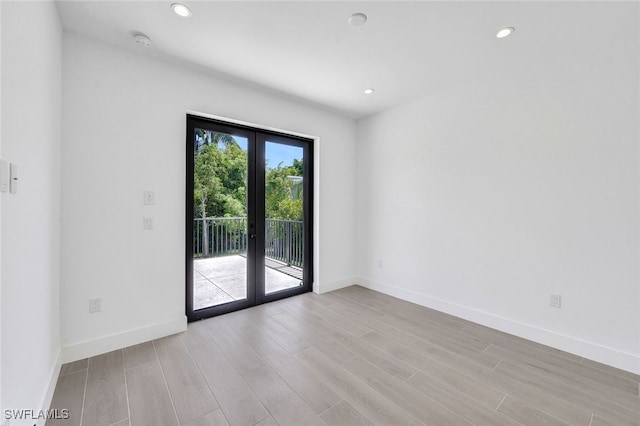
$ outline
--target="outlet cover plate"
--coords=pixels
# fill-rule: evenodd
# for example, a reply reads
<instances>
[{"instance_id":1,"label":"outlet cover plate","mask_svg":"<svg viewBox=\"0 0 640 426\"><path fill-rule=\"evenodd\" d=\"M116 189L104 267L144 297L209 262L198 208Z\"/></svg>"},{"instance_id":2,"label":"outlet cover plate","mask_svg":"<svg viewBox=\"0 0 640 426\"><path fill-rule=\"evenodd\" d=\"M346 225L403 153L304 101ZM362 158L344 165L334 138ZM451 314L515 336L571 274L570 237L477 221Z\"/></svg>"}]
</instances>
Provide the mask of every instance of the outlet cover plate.
<instances>
[{"instance_id":1,"label":"outlet cover plate","mask_svg":"<svg viewBox=\"0 0 640 426\"><path fill-rule=\"evenodd\" d=\"M94 313L101 312L101 298L97 298L95 299L90 299L89 302L89 313Z\"/></svg>"}]
</instances>

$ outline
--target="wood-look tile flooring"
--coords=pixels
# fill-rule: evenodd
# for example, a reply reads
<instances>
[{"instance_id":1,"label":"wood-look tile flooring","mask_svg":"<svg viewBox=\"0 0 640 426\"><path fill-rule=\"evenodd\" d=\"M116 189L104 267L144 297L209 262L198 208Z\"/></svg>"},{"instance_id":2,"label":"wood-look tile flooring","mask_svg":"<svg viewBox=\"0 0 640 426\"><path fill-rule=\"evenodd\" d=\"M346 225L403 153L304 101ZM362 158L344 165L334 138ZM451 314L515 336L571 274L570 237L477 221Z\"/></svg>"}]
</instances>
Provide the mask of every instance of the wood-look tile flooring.
<instances>
[{"instance_id":1,"label":"wood-look tile flooring","mask_svg":"<svg viewBox=\"0 0 640 426\"><path fill-rule=\"evenodd\" d=\"M71 410L67 421L49 421L47 425L124 426L187 425L191 426L230 425L513 425L640 426L639 376L588 360L359 287L354 286L323 295L310 293L192 324L184 333L63 365L51 407Z\"/></svg>"}]
</instances>

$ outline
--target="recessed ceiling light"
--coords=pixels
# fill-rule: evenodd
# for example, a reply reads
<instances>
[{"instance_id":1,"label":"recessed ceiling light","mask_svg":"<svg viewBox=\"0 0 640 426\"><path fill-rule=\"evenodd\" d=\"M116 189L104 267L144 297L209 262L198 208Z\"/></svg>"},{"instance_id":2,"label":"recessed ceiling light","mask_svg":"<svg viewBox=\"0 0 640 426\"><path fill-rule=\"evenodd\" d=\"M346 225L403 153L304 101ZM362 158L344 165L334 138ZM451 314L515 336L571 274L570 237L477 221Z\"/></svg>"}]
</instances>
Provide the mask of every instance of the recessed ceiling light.
<instances>
[{"instance_id":1,"label":"recessed ceiling light","mask_svg":"<svg viewBox=\"0 0 640 426\"><path fill-rule=\"evenodd\" d=\"M135 43L137 44L146 47L150 47L152 43L150 38L144 34L142 33L136 33L133 35Z\"/></svg>"},{"instance_id":2,"label":"recessed ceiling light","mask_svg":"<svg viewBox=\"0 0 640 426\"><path fill-rule=\"evenodd\" d=\"M507 27L498 31L498 32L496 35L497 38L504 38L512 34L515 30L515 28L513 27Z\"/></svg>"},{"instance_id":3,"label":"recessed ceiling light","mask_svg":"<svg viewBox=\"0 0 640 426\"><path fill-rule=\"evenodd\" d=\"M372 88L368 88L364 90L363 93L369 95L369 94L373 94L375 91L376 90Z\"/></svg>"},{"instance_id":4,"label":"recessed ceiling light","mask_svg":"<svg viewBox=\"0 0 640 426\"><path fill-rule=\"evenodd\" d=\"M365 24L367 20L367 16L363 13L355 13L350 16L348 20L351 25L354 26L361 26Z\"/></svg>"},{"instance_id":5,"label":"recessed ceiling light","mask_svg":"<svg viewBox=\"0 0 640 426\"><path fill-rule=\"evenodd\" d=\"M176 14L182 17L188 17L192 14L190 9L186 6L182 4L178 3L175 3L171 5L171 7Z\"/></svg>"}]
</instances>

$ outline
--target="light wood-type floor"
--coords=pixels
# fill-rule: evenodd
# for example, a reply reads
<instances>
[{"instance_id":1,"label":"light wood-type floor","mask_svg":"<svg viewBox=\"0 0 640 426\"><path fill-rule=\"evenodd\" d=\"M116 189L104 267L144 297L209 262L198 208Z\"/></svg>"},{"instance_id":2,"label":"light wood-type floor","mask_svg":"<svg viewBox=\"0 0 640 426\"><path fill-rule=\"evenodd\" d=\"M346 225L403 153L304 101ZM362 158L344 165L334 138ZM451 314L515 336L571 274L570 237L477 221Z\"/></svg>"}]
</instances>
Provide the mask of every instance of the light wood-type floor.
<instances>
[{"instance_id":1,"label":"light wood-type floor","mask_svg":"<svg viewBox=\"0 0 640 426\"><path fill-rule=\"evenodd\" d=\"M49 421L47 425L124 426L200 425L417 425L550 425L611 426L640 425L640 404L638 376L356 286L323 295L307 294L188 325L187 332L62 366L51 408L69 408L71 416L67 421Z\"/></svg>"}]
</instances>

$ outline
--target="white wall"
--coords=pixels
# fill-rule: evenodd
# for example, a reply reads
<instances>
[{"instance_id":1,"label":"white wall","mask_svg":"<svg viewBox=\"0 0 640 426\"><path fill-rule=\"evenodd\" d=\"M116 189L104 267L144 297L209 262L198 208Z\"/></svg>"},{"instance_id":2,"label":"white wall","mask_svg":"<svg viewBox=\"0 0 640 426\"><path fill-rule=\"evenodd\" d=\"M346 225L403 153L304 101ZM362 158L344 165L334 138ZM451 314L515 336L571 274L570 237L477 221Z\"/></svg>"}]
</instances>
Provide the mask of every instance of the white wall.
<instances>
[{"instance_id":1,"label":"white wall","mask_svg":"<svg viewBox=\"0 0 640 426\"><path fill-rule=\"evenodd\" d=\"M578 14L592 30L549 39L549 45L532 39L530 46L515 47L505 59L505 72L467 86L450 89L358 122L358 272L363 285L634 372L640 372L639 245L639 176L638 5L631 2L608 11L606 3L598 3L590 15ZM550 293L562 294L562 309L549 308Z\"/></svg>"},{"instance_id":2,"label":"white wall","mask_svg":"<svg viewBox=\"0 0 640 426\"><path fill-rule=\"evenodd\" d=\"M66 33L63 37L63 135L62 314L63 342L66 360L76 359L101 351L155 337L184 327L185 115L188 109L312 135L319 137L319 177L320 269L315 279L319 291L354 282L355 271L355 124L352 120L218 80L213 77ZM103 312L89 315L88 299L103 298ZM142 195L144 189L155 190L156 206L143 206ZM142 215L152 216L155 222L153 231L142 231Z\"/></svg>"},{"instance_id":3,"label":"white wall","mask_svg":"<svg viewBox=\"0 0 640 426\"><path fill-rule=\"evenodd\" d=\"M2 229L1 225L2 221L2 196L0 196L0 413L4 413L4 408L2 388L2 346L3 348L2 339L2 266ZM2 56L1 52L2 46L2 7L0 4L0 100L2 99ZM0 157L2 152L2 102L0 101Z\"/></svg>"},{"instance_id":4,"label":"white wall","mask_svg":"<svg viewBox=\"0 0 640 426\"><path fill-rule=\"evenodd\" d=\"M60 182L61 30L54 2L2 2L2 6L2 100L1 157L19 165L19 192L14 195L2 194L1 219L1 271L2 293L1 308L2 348L2 409L38 409L48 408L59 367L60 341L59 302L60 272ZM12 420L11 425L23 424Z\"/></svg>"}]
</instances>

